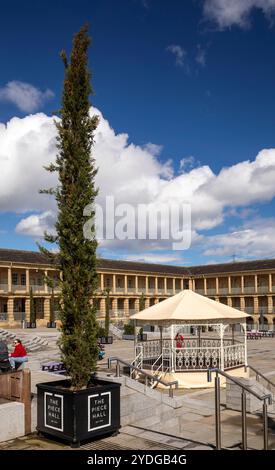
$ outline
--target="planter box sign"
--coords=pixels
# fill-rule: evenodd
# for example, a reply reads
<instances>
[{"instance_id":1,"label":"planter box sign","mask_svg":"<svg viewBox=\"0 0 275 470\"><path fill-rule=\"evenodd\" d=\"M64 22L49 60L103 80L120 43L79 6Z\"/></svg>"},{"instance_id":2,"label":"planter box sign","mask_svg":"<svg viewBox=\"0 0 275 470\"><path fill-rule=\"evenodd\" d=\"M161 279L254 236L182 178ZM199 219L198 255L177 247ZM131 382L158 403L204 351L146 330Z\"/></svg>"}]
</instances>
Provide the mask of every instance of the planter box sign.
<instances>
[{"instance_id":1,"label":"planter box sign","mask_svg":"<svg viewBox=\"0 0 275 470\"><path fill-rule=\"evenodd\" d=\"M37 430L42 433L69 441L73 447L78 447L80 442L107 434L117 433L120 427L120 388L121 384L98 379L94 378L88 388L75 391L70 389L70 382L66 380L37 384L37 394L38 398L37 407Z\"/></svg>"},{"instance_id":2,"label":"planter box sign","mask_svg":"<svg viewBox=\"0 0 275 470\"><path fill-rule=\"evenodd\" d=\"M44 425L49 428L63 432L64 424L64 412L63 397L62 395L46 392L45 391L44 398L44 419L45 421Z\"/></svg>"},{"instance_id":3,"label":"planter box sign","mask_svg":"<svg viewBox=\"0 0 275 470\"><path fill-rule=\"evenodd\" d=\"M110 426L111 424L111 392L104 392L106 393L92 395L88 396L88 431L92 431L98 429Z\"/></svg>"}]
</instances>

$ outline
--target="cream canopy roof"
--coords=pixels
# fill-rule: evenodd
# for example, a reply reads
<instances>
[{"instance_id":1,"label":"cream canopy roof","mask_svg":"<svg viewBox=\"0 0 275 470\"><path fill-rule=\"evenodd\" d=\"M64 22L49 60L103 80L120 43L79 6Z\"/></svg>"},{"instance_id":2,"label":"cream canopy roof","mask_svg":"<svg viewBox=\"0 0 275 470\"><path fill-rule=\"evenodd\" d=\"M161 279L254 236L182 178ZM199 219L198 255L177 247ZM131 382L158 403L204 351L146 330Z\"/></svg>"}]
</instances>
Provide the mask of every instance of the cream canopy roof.
<instances>
[{"instance_id":1,"label":"cream canopy roof","mask_svg":"<svg viewBox=\"0 0 275 470\"><path fill-rule=\"evenodd\" d=\"M131 316L131 318L139 322L146 323L156 324L164 322L174 323L181 322L207 322L214 320L219 322L234 323L239 322L249 316L249 315L236 309L203 296L196 293L191 290L184 290L174 296L167 299L144 310Z\"/></svg>"}]
</instances>

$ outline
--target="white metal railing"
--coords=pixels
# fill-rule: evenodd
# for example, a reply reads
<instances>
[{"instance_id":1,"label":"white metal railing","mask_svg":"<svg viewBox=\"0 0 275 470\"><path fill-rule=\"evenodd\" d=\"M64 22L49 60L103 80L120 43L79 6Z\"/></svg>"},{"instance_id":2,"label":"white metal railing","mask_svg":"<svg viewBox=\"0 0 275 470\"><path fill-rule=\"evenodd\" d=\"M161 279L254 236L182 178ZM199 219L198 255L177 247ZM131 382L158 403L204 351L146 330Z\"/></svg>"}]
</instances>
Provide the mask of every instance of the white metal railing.
<instances>
[{"instance_id":1,"label":"white metal railing","mask_svg":"<svg viewBox=\"0 0 275 470\"><path fill-rule=\"evenodd\" d=\"M220 295L224 294L228 294L228 287L219 287L219 294L222 294Z\"/></svg>"},{"instance_id":2,"label":"white metal railing","mask_svg":"<svg viewBox=\"0 0 275 470\"><path fill-rule=\"evenodd\" d=\"M207 294L210 295L215 295L217 291L216 292L216 288L207 288Z\"/></svg>"},{"instance_id":3,"label":"white metal railing","mask_svg":"<svg viewBox=\"0 0 275 470\"><path fill-rule=\"evenodd\" d=\"M224 352L224 369L229 368L240 365L245 365L245 344L234 344L236 345L226 346L223 348Z\"/></svg>"},{"instance_id":4,"label":"white metal railing","mask_svg":"<svg viewBox=\"0 0 275 470\"><path fill-rule=\"evenodd\" d=\"M198 369L203 370L214 367L218 367L220 364L221 352L221 348L217 347L207 348L190 348L172 349L174 371L193 370Z\"/></svg>"},{"instance_id":5,"label":"white metal railing","mask_svg":"<svg viewBox=\"0 0 275 470\"><path fill-rule=\"evenodd\" d=\"M267 293L269 290L269 286L267 285L260 285L262 286L258 286L257 289L258 293Z\"/></svg>"},{"instance_id":6,"label":"white metal railing","mask_svg":"<svg viewBox=\"0 0 275 470\"><path fill-rule=\"evenodd\" d=\"M8 292L8 284L3 283L1 284L0 285L0 291Z\"/></svg>"},{"instance_id":7,"label":"white metal railing","mask_svg":"<svg viewBox=\"0 0 275 470\"><path fill-rule=\"evenodd\" d=\"M45 285L43 284L44 285L31 284L30 287L34 293L38 292L42 292L45 293Z\"/></svg>"},{"instance_id":8,"label":"white metal railing","mask_svg":"<svg viewBox=\"0 0 275 470\"><path fill-rule=\"evenodd\" d=\"M237 366L245 365L245 343L232 344L232 340L224 339L224 344L222 349L220 346L218 338L216 341L210 340L203 341L199 347L197 342L189 342L187 347L177 348L174 341L171 348L171 340L163 340L162 349L161 348L160 340L147 341L136 345L136 355L142 358L142 362L141 367L150 368L152 372L161 369L178 371L197 370L206 370L210 368L221 367L225 369L231 368Z\"/></svg>"},{"instance_id":9,"label":"white metal railing","mask_svg":"<svg viewBox=\"0 0 275 470\"><path fill-rule=\"evenodd\" d=\"M196 287L195 292L201 295L204 295L204 291L205 293L204 288L197 288Z\"/></svg>"},{"instance_id":10,"label":"white metal railing","mask_svg":"<svg viewBox=\"0 0 275 470\"><path fill-rule=\"evenodd\" d=\"M124 293L125 292L125 288L123 287L117 287L115 288L117 293L122 293L120 292Z\"/></svg>"},{"instance_id":11,"label":"white metal railing","mask_svg":"<svg viewBox=\"0 0 275 470\"><path fill-rule=\"evenodd\" d=\"M18 284L13 284L12 286L12 290L14 291L18 291L25 292L27 288L26 285Z\"/></svg>"},{"instance_id":12,"label":"white metal railing","mask_svg":"<svg viewBox=\"0 0 275 470\"><path fill-rule=\"evenodd\" d=\"M231 287L231 293L234 294L240 294L241 292L241 286L237 287Z\"/></svg>"},{"instance_id":13,"label":"white metal railing","mask_svg":"<svg viewBox=\"0 0 275 470\"><path fill-rule=\"evenodd\" d=\"M255 286L244 286L244 293L254 293L255 291Z\"/></svg>"},{"instance_id":14,"label":"white metal railing","mask_svg":"<svg viewBox=\"0 0 275 470\"><path fill-rule=\"evenodd\" d=\"M13 315L15 321L21 321L25 320L26 316L25 312L14 312Z\"/></svg>"}]
</instances>

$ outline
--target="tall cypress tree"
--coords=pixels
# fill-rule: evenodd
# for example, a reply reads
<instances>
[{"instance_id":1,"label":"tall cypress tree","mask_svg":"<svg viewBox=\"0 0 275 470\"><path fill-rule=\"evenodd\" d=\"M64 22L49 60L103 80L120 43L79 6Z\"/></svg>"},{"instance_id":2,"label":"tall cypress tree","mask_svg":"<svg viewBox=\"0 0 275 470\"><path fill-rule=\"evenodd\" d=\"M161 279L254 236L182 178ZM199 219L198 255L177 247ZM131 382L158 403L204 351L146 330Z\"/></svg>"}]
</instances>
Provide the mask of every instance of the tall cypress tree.
<instances>
[{"instance_id":1,"label":"tall cypress tree","mask_svg":"<svg viewBox=\"0 0 275 470\"><path fill-rule=\"evenodd\" d=\"M95 237L95 227L92 223L89 240L85 239L83 232L83 227L87 219L83 214L84 208L89 204L93 203L97 194L94 181L96 173L95 162L91 155L94 133L98 123L98 117L90 117L89 112L90 106L89 97L92 92L88 67L88 50L90 42L86 25L74 37L70 61L63 50L61 54L65 69L62 103L59 113L61 119L56 124L58 132L57 142L58 154L55 163L46 168L49 172L57 171L59 182L58 186L53 190L41 191L47 193L54 194L57 202L58 214L56 226L56 236L45 235L45 240L49 242L56 242L59 247L58 263L57 267L62 272L60 303L61 337L59 344L61 351L62 359L71 378L71 385L74 390L85 388L90 381L91 373L95 371L98 356L97 335L96 308L91 305L90 300L93 296L97 287L96 253L97 243ZM41 250L51 256L46 249ZM94 212L90 217L94 219Z\"/></svg>"}]
</instances>

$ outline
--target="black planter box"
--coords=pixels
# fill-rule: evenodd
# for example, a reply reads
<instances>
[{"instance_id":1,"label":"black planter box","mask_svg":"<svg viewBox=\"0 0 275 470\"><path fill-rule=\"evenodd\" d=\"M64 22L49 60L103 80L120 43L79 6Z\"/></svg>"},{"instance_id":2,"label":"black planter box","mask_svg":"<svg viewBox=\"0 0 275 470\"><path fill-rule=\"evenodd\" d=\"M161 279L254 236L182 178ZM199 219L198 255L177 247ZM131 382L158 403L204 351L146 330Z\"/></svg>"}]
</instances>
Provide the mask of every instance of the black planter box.
<instances>
[{"instance_id":1,"label":"black planter box","mask_svg":"<svg viewBox=\"0 0 275 470\"><path fill-rule=\"evenodd\" d=\"M25 325L26 328L36 328L36 322L26 322Z\"/></svg>"},{"instance_id":2,"label":"black planter box","mask_svg":"<svg viewBox=\"0 0 275 470\"><path fill-rule=\"evenodd\" d=\"M89 388L78 391L73 391L68 388L69 381L67 380L37 384L37 392L38 396L37 409L37 430L42 433L62 439L70 442L72 447L79 447L81 441L92 440L96 437L106 434L114 434L120 429L120 384L96 379L93 380Z\"/></svg>"},{"instance_id":3,"label":"black planter box","mask_svg":"<svg viewBox=\"0 0 275 470\"><path fill-rule=\"evenodd\" d=\"M102 344L113 344L113 336L102 336L98 338L98 341Z\"/></svg>"},{"instance_id":4,"label":"black planter box","mask_svg":"<svg viewBox=\"0 0 275 470\"><path fill-rule=\"evenodd\" d=\"M51 322L47 322L47 328L56 328L56 322L54 321L49 321Z\"/></svg>"}]
</instances>

